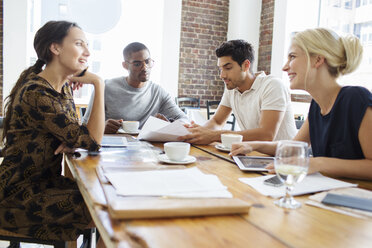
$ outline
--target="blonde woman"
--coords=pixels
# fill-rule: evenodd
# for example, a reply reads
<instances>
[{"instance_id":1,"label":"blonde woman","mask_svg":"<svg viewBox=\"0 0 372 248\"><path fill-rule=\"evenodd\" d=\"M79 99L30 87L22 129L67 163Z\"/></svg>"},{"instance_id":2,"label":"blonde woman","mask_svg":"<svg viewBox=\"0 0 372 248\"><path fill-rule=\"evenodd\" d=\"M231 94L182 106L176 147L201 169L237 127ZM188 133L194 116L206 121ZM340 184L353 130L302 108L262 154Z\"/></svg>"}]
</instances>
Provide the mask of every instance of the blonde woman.
<instances>
[{"instance_id":1,"label":"blonde woman","mask_svg":"<svg viewBox=\"0 0 372 248\"><path fill-rule=\"evenodd\" d=\"M338 77L352 72L359 66L362 56L362 47L359 40L352 35L340 36L330 30L322 28L316 28L297 33L293 36L288 55L288 60L282 69L288 73L291 89L299 89L306 90L313 98L309 111L308 118L293 140L308 142L311 145L314 157L310 159L309 173L321 172L338 177L344 177L364 179L372 179L372 94L366 88L353 86L340 86L336 81ZM254 150L268 154L275 155L276 142L245 142L233 145L230 155L244 154ZM274 173L273 166L269 166L270 171Z\"/></svg>"}]
</instances>

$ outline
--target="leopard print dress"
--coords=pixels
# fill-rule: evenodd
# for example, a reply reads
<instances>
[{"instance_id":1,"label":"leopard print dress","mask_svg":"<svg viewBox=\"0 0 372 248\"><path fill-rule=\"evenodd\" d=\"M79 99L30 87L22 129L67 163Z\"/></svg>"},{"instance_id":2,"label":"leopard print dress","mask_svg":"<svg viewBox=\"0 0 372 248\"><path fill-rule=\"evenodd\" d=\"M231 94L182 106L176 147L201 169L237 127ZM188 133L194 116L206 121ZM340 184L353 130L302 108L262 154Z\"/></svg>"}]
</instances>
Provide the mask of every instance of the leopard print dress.
<instances>
[{"instance_id":1,"label":"leopard print dress","mask_svg":"<svg viewBox=\"0 0 372 248\"><path fill-rule=\"evenodd\" d=\"M75 240L82 231L92 220L75 181L61 175L62 154L54 155L54 152L62 142L66 143L69 147L82 148L89 150L97 150L100 146L90 137L87 127L79 124L74 105L71 87L65 84L59 94L48 82L35 74L31 74L16 96L12 108L12 114L10 120L10 127L6 135L6 142L3 152L4 159L0 167L0 228L28 236L46 240Z\"/></svg>"}]
</instances>

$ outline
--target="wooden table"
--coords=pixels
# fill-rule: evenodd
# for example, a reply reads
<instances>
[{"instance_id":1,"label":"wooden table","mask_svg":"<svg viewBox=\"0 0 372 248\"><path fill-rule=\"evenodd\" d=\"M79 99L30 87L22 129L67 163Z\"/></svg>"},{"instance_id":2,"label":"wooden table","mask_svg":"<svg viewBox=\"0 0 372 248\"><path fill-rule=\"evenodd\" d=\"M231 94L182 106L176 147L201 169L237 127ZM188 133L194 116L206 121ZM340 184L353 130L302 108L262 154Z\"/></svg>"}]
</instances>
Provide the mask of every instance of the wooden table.
<instances>
[{"instance_id":1,"label":"wooden table","mask_svg":"<svg viewBox=\"0 0 372 248\"><path fill-rule=\"evenodd\" d=\"M230 192L236 197L253 204L248 214L207 217L131 220L115 220L110 218L106 208L106 201L99 181L95 169L99 163L99 156L92 157L83 155L79 158L67 158L68 165L78 183L80 189L100 233L107 247L257 247L371 247L372 241L372 222L344 215L303 204L300 209L289 211L275 206L272 198L263 196L247 185L240 182L238 178L259 176L259 174L241 172L235 164L219 158L209 153L223 154L216 151L214 146L199 146L210 153L205 152L195 147L191 147L191 154L197 158L197 162L187 167L197 166L204 173L217 175L224 185L228 186ZM364 188L372 189L372 182L350 180L348 181L360 183ZM295 198L303 203L307 200L308 195ZM154 145L162 148L162 143Z\"/></svg>"}]
</instances>

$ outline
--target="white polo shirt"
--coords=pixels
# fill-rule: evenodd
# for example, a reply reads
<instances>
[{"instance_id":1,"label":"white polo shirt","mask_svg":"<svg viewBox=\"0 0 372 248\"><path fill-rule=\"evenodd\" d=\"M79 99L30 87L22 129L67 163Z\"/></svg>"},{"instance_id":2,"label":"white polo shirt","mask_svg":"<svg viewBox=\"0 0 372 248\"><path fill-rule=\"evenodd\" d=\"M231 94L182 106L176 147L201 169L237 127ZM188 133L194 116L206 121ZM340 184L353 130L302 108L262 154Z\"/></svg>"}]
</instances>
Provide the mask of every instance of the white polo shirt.
<instances>
[{"instance_id":1,"label":"white polo shirt","mask_svg":"<svg viewBox=\"0 0 372 248\"><path fill-rule=\"evenodd\" d=\"M220 104L227 107L231 108L236 118L241 130L245 130L258 128L261 116L261 111L266 110L273 110L285 112L285 114L277 134L274 138L274 140L288 140L293 138L297 132L295 125L294 115L292 110L289 90L280 79L272 76L267 76L264 72L256 73L256 78L253 83L251 89L245 91L241 94L237 89L229 90L225 89L222 99Z\"/></svg>"}]
</instances>

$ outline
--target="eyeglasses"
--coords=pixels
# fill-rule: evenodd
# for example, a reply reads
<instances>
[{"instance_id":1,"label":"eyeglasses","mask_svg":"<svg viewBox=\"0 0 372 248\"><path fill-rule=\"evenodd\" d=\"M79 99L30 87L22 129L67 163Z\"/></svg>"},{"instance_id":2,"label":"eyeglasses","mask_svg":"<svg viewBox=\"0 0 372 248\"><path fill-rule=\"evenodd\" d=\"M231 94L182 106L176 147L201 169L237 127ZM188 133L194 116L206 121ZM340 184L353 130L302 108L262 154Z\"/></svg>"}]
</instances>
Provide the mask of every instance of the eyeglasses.
<instances>
[{"instance_id":1,"label":"eyeglasses","mask_svg":"<svg viewBox=\"0 0 372 248\"><path fill-rule=\"evenodd\" d=\"M126 62L133 65L135 67L139 68L143 66L145 63L147 67L152 68L154 66L154 62L155 62L153 59L149 58L147 59L142 61L138 61L136 60L131 62L127 61Z\"/></svg>"}]
</instances>

